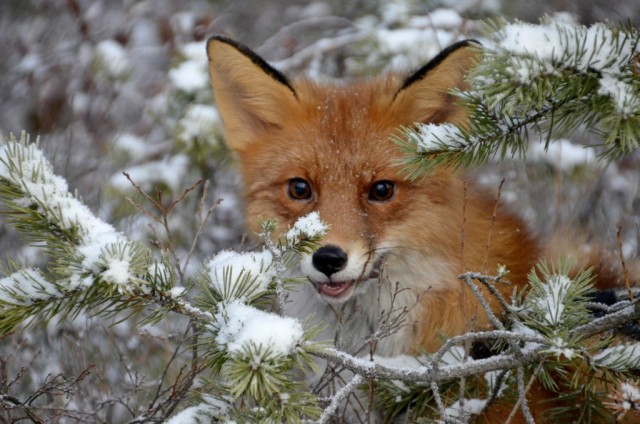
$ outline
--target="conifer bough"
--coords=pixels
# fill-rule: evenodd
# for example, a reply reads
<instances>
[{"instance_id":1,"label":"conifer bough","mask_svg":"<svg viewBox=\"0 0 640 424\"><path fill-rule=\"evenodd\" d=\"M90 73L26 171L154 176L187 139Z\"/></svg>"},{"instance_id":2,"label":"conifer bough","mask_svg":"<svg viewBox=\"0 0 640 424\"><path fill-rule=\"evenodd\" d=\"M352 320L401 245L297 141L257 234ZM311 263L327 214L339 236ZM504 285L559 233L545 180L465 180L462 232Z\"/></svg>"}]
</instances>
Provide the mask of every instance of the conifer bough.
<instances>
[{"instance_id":1,"label":"conifer bough","mask_svg":"<svg viewBox=\"0 0 640 424\"><path fill-rule=\"evenodd\" d=\"M427 124L405 131L406 141L398 138L409 154L405 162L409 176L414 178L443 164L455 166L485 161L489 158L524 155L531 136L537 134L546 147L555 140L581 127L585 127L604 140L602 156L609 160L616 159L640 147L640 33L632 27L616 28L600 23L588 27L566 22L548 22L538 25L515 22L495 29L490 39L481 49L478 63L468 77L469 89L455 93L469 110L469 122L466 128L448 124Z\"/></svg>"}]
</instances>

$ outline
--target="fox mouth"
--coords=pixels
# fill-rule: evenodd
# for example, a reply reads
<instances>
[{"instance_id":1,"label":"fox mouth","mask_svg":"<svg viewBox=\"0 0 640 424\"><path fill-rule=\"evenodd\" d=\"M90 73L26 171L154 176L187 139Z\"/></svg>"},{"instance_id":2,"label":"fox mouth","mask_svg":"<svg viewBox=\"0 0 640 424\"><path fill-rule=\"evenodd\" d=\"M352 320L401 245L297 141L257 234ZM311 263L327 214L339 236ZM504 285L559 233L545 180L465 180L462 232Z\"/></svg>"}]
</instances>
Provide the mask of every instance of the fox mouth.
<instances>
[{"instance_id":1,"label":"fox mouth","mask_svg":"<svg viewBox=\"0 0 640 424\"><path fill-rule=\"evenodd\" d=\"M328 281L319 280L307 275L307 278L316 290L319 296L330 303L338 304L345 302L351 298L356 292L362 283L372 280L378 280L382 276L381 267L382 258L378 258L370 268L365 264L364 268L356 278L346 278L342 279L338 278L334 275L330 276ZM336 279L331 279L332 276Z\"/></svg>"},{"instance_id":2,"label":"fox mouth","mask_svg":"<svg viewBox=\"0 0 640 424\"><path fill-rule=\"evenodd\" d=\"M375 269L365 278L354 279L342 281L333 281L321 282L315 281L310 278L309 279L320 295L329 300L337 301L341 302L349 299L355 291L359 284L363 281L379 278L379 272Z\"/></svg>"},{"instance_id":3,"label":"fox mouth","mask_svg":"<svg viewBox=\"0 0 640 424\"><path fill-rule=\"evenodd\" d=\"M351 280L347 281L337 281L321 282L317 282L311 281L320 294L334 299L346 298L350 296L351 291L350 289L356 285L356 280Z\"/></svg>"}]
</instances>

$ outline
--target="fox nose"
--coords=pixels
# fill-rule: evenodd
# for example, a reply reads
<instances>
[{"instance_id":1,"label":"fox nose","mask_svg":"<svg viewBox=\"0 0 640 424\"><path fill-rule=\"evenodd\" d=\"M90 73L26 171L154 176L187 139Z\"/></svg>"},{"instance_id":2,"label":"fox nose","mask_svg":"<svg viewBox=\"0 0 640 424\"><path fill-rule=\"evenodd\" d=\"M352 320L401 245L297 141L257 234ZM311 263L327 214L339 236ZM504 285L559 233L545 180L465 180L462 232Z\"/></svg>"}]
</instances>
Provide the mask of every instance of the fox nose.
<instances>
[{"instance_id":1,"label":"fox nose","mask_svg":"<svg viewBox=\"0 0 640 424\"><path fill-rule=\"evenodd\" d=\"M348 258L346 252L339 247L332 245L327 245L318 249L312 256L312 263L317 270L329 277L333 274L340 271L346 267Z\"/></svg>"}]
</instances>

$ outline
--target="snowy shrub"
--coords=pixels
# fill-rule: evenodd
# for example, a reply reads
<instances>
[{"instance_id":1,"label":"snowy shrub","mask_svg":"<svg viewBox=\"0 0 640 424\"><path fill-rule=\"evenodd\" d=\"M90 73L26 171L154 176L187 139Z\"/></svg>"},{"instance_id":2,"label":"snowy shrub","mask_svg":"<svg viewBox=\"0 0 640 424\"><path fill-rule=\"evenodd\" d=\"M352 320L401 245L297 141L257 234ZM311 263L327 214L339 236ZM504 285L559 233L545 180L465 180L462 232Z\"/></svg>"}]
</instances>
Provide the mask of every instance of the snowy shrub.
<instances>
[{"instance_id":1,"label":"snowy shrub","mask_svg":"<svg viewBox=\"0 0 640 424\"><path fill-rule=\"evenodd\" d=\"M100 191L101 207L88 207L66 179L58 176L39 144L7 137L0 149L0 196L5 220L23 234L45 259L23 267L10 262L0 283L0 337L10 339L11 333L29 340L42 323L50 333L72 333L76 349L105 350L105 333L119 336L108 340L121 361L104 369L92 381L93 364L69 374L53 359L45 368L29 367L29 379L43 382L13 396L15 384L1 379L0 403L12 418L45 422L53 414L44 398L50 396L66 419L80 421L183 422L329 422L352 416L415 420L426 417L451 422L468 422L498 399L525 397L530 382L539 381L546 389L566 394L570 407L557 413L582 418L612 413L620 419L639 407L640 397L635 376L639 366L639 344L611 344L607 333L639 318L635 300L621 301L609 306L590 304L593 293L588 272L569 279L566 264L540 266L530 276L531 290L502 300L505 316L490 315L495 329L451 338L438 352L413 358L359 358L314 340L318 329L282 314L286 293L300 283L288 274L299 254L313 251L327 230L317 214L309 214L274 240L275 222L264 221L261 234L262 250L241 253L223 248L239 245L241 220L235 195L237 180L224 166L230 160L221 141L219 117L210 93L204 44L181 28L194 28L193 15L186 12L167 24L174 37L158 50L176 48L162 85L143 66L148 52L140 42L159 36L144 18L129 33L94 43L86 36L78 55L98 78L71 88L78 91L70 110L89 145L110 139L109 165L89 175ZM412 143L402 145L414 156L406 165L415 177L438 165L474 163L521 154L530 162L544 161L563 171L598 162L595 150L580 150L570 137L574 129L585 125L604 141L606 158L615 159L637 148L640 132L637 30L600 24L588 27L548 19L538 26L519 22L498 24L483 42L485 54L471 78L469 90L457 94L469 104L471 128L425 125L407 134ZM381 2L354 18L353 24L274 62L283 71L303 70L315 75L354 75L419 66L443 47L480 28L460 10L440 9L421 15L416 1ZM509 276L506 269L493 276L465 273L459 278L479 295ZM335 389L327 398L318 387L309 385L305 375L319 373L325 361ZM123 127L106 135L98 131L107 103L120 113ZM19 67L36 78L38 52L32 52ZM488 346L493 355L476 360L468 350L476 344ZM35 364L34 353L23 349L19 337L13 350ZM87 330L62 326L65 321L84 321ZM96 102L87 89L110 89ZM101 388L120 392L105 401ZM516 406L531 423L525 401ZM604 395L601 388L613 382L616 388ZM112 333L104 332L102 321L113 324ZM71 349L66 362L79 362ZM144 1L130 12L143 13ZM99 5L88 16L100 15Z\"/></svg>"}]
</instances>

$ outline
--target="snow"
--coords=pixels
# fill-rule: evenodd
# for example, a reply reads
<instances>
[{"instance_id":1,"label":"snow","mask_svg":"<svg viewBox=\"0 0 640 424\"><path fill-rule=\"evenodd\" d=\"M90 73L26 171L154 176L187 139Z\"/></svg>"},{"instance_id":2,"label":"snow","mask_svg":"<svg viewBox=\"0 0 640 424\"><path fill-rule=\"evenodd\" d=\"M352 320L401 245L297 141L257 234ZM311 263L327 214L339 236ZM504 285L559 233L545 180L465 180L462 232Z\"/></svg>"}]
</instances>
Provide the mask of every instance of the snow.
<instances>
[{"instance_id":1,"label":"snow","mask_svg":"<svg viewBox=\"0 0 640 424\"><path fill-rule=\"evenodd\" d=\"M544 162L561 171L570 171L580 166L587 165L597 165L597 156L592 148L577 145L566 139L553 140L545 149L545 145L540 143L530 143L527 151L526 159L531 162Z\"/></svg>"},{"instance_id":2,"label":"snow","mask_svg":"<svg viewBox=\"0 0 640 424\"><path fill-rule=\"evenodd\" d=\"M186 288L182 287L175 287L171 289L170 289L168 293L169 295L172 299L176 299L181 297L184 296L185 292L186 292Z\"/></svg>"},{"instance_id":3,"label":"snow","mask_svg":"<svg viewBox=\"0 0 640 424\"><path fill-rule=\"evenodd\" d=\"M604 349L593 357L594 361L601 366L617 371L622 371L629 368L634 369L640 369L640 344L633 344L629 345L619 345Z\"/></svg>"},{"instance_id":4,"label":"snow","mask_svg":"<svg viewBox=\"0 0 640 424\"><path fill-rule=\"evenodd\" d=\"M626 402L626 409L630 409L632 406L637 407L640 402L640 391L635 385L625 382L620 384L620 392L621 396Z\"/></svg>"},{"instance_id":5,"label":"snow","mask_svg":"<svg viewBox=\"0 0 640 424\"><path fill-rule=\"evenodd\" d=\"M599 86L598 93L607 96L611 97L616 110L624 119L636 113L640 112L640 97L634 93L637 91L632 85L625 82L614 76L608 75L604 75L599 81Z\"/></svg>"},{"instance_id":6,"label":"snow","mask_svg":"<svg viewBox=\"0 0 640 424\"><path fill-rule=\"evenodd\" d=\"M168 75L171 82L174 87L188 94L195 94L201 90L209 90L209 77L205 68L200 63L193 61L186 61L181 63L176 67L170 70Z\"/></svg>"},{"instance_id":7,"label":"snow","mask_svg":"<svg viewBox=\"0 0 640 424\"><path fill-rule=\"evenodd\" d=\"M196 62L206 67L208 62L208 59L206 55L206 41L202 41L198 42L193 42L187 43L180 48L180 51L187 60Z\"/></svg>"},{"instance_id":8,"label":"snow","mask_svg":"<svg viewBox=\"0 0 640 424\"><path fill-rule=\"evenodd\" d=\"M547 351L556 354L558 358L563 357L563 355L566 359L571 360L575 354L575 350L567 347L566 341L560 337L556 337L551 340L551 345Z\"/></svg>"},{"instance_id":9,"label":"snow","mask_svg":"<svg viewBox=\"0 0 640 424\"><path fill-rule=\"evenodd\" d=\"M523 84L528 84L535 78L541 75L557 73L556 68L573 67L580 72L591 72L596 71L600 73L598 93L610 97L617 112L624 118L640 111L640 97L632 85L620 79L624 69L634 58L634 43L632 39L620 39L616 41L614 32L603 24L597 23L588 28L584 26L565 21L557 21L542 25L536 25L518 22L507 25L497 33L497 48L505 51L510 58L511 72Z\"/></svg>"},{"instance_id":10,"label":"snow","mask_svg":"<svg viewBox=\"0 0 640 424\"><path fill-rule=\"evenodd\" d=\"M417 152L422 153L438 152L445 149L459 147L464 140L464 136L458 127L452 124L422 124L418 126L417 134L419 137L417 144Z\"/></svg>"},{"instance_id":11,"label":"snow","mask_svg":"<svg viewBox=\"0 0 640 424\"><path fill-rule=\"evenodd\" d=\"M544 62L568 66L574 66L580 71L586 71L590 69L601 71L618 72L630 61L633 54L633 40L624 40L621 48L622 54L611 48L613 37L613 31L602 24L595 24L588 28L568 22L553 22L541 25L535 25L527 23L517 22L507 25L497 33L498 43L501 48L517 56L532 57Z\"/></svg>"},{"instance_id":12,"label":"snow","mask_svg":"<svg viewBox=\"0 0 640 424\"><path fill-rule=\"evenodd\" d=\"M444 30L416 28L400 28L392 30L384 29L380 29L376 31L376 36L375 40L382 54L398 54L398 52L412 52L416 51L420 52L420 57L429 58L433 57L440 52L442 46L446 46L455 41L455 35ZM402 65L404 62L393 62Z\"/></svg>"},{"instance_id":13,"label":"snow","mask_svg":"<svg viewBox=\"0 0 640 424\"><path fill-rule=\"evenodd\" d=\"M275 274L275 271L270 268L273 260L271 253L265 250L261 252L252 252L240 253L229 250L223 250L213 257L206 265L206 271L210 278L212 286L226 297L233 292L232 287L242 278L246 278L253 283L251 293L253 293L265 291ZM241 297L240 300L246 300Z\"/></svg>"},{"instance_id":14,"label":"snow","mask_svg":"<svg viewBox=\"0 0 640 424\"><path fill-rule=\"evenodd\" d=\"M81 256L81 266L80 275L87 271L96 274L107 264L102 277L109 282L122 285L128 281L128 272L122 262L114 261L108 254L109 248L118 245L124 246L125 252L129 249L126 238L111 226L98 218L82 203L69 193L66 181L53 173L52 167L35 144L24 144L11 140L0 148L0 177L4 178L19 187L25 194L25 198L44 215L48 221L66 230L76 230L79 241L76 250ZM66 282L73 288L91 283L92 279L76 275L69 278Z\"/></svg>"},{"instance_id":15,"label":"snow","mask_svg":"<svg viewBox=\"0 0 640 424\"><path fill-rule=\"evenodd\" d=\"M255 346L262 350L267 349L275 355L286 355L291 354L301 341L303 336L302 324L294 318L281 316L254 308L237 300L235 300L223 306L222 310L216 314L215 319L220 327L216 339L217 344L226 349L231 355L241 355L244 348Z\"/></svg>"},{"instance_id":16,"label":"snow","mask_svg":"<svg viewBox=\"0 0 640 424\"><path fill-rule=\"evenodd\" d=\"M551 277L547 283L542 285L542 288L544 297L540 298L534 298L533 305L543 314L542 318L547 325L554 326L562 323L564 319L563 315L565 309L564 302L571 284L571 279L563 275L556 275Z\"/></svg>"},{"instance_id":17,"label":"snow","mask_svg":"<svg viewBox=\"0 0 640 424\"><path fill-rule=\"evenodd\" d=\"M439 8L424 16L415 16L411 17L411 27L424 28L435 27L457 29L463 25L463 19L457 11L450 9Z\"/></svg>"},{"instance_id":18,"label":"snow","mask_svg":"<svg viewBox=\"0 0 640 424\"><path fill-rule=\"evenodd\" d=\"M95 52L96 58L99 64L109 77L118 78L126 77L130 71L132 66L127 56L125 49L117 42L110 39L101 41L97 44Z\"/></svg>"},{"instance_id":19,"label":"snow","mask_svg":"<svg viewBox=\"0 0 640 424\"><path fill-rule=\"evenodd\" d=\"M178 123L180 130L178 134L181 139L189 142L193 140L202 140L213 144L217 144L217 140L214 135L221 122L220 117L216 108L212 106L200 104L192 104L187 107L183 118Z\"/></svg>"},{"instance_id":20,"label":"snow","mask_svg":"<svg viewBox=\"0 0 640 424\"><path fill-rule=\"evenodd\" d=\"M128 133L122 133L115 138L113 147L127 153L130 157L135 158L139 158L144 157L149 148L143 139L132 134Z\"/></svg>"},{"instance_id":21,"label":"snow","mask_svg":"<svg viewBox=\"0 0 640 424\"><path fill-rule=\"evenodd\" d=\"M285 237L288 248L299 244L301 239L315 239L323 237L328 230L328 226L321 220L318 212L315 211L299 218L291 229L286 233Z\"/></svg>"},{"instance_id":22,"label":"snow","mask_svg":"<svg viewBox=\"0 0 640 424\"><path fill-rule=\"evenodd\" d=\"M186 155L180 154L161 160L148 162L141 165L126 169L125 171L136 184L146 191L152 190L160 183L164 183L173 193L177 193L181 192L183 180L187 174L190 162L189 158ZM111 177L109 184L118 190L125 191L134 189L131 183L121 172Z\"/></svg>"},{"instance_id":23,"label":"snow","mask_svg":"<svg viewBox=\"0 0 640 424\"><path fill-rule=\"evenodd\" d=\"M463 364L468 362L473 359L467 357L464 347L460 346L453 346L445 352L441 359L441 363L448 366L458 365Z\"/></svg>"},{"instance_id":24,"label":"snow","mask_svg":"<svg viewBox=\"0 0 640 424\"><path fill-rule=\"evenodd\" d=\"M492 392L496 389L496 385L498 382L498 377L502 374L502 370L497 370L495 371L491 371L484 374L485 381L486 381L490 392ZM506 380L509 376L510 370L503 378L501 386L500 386L496 395L498 398L501 397L507 387L505 383Z\"/></svg>"},{"instance_id":25,"label":"snow","mask_svg":"<svg viewBox=\"0 0 640 424\"><path fill-rule=\"evenodd\" d=\"M165 424L203 424L212 422L211 417L217 410L207 403L201 403L201 404L187 408L165 421Z\"/></svg>"},{"instance_id":26,"label":"snow","mask_svg":"<svg viewBox=\"0 0 640 424\"><path fill-rule=\"evenodd\" d=\"M0 279L0 303L6 303L16 305L28 305L36 301L60 296L61 294L55 285L51 284L37 269L30 268L15 272L8 276Z\"/></svg>"},{"instance_id":27,"label":"snow","mask_svg":"<svg viewBox=\"0 0 640 424\"><path fill-rule=\"evenodd\" d=\"M457 401L446 409L446 413L449 417L458 418L462 418L467 417L470 415L477 415L481 413L485 406L487 401L480 399L464 399L461 401Z\"/></svg>"},{"instance_id":28,"label":"snow","mask_svg":"<svg viewBox=\"0 0 640 424\"><path fill-rule=\"evenodd\" d=\"M101 277L107 282L118 285L126 285L129 281L132 276L130 272L130 261L126 259L110 258L107 262L107 269L101 273Z\"/></svg>"},{"instance_id":29,"label":"snow","mask_svg":"<svg viewBox=\"0 0 640 424\"><path fill-rule=\"evenodd\" d=\"M516 321L513 325L512 331L516 333L531 336L543 338L538 332L531 328L526 326L522 322ZM541 347L540 343L526 341L522 349L522 352L525 353L533 351Z\"/></svg>"}]
</instances>

